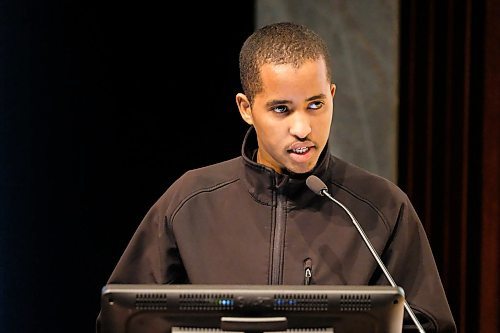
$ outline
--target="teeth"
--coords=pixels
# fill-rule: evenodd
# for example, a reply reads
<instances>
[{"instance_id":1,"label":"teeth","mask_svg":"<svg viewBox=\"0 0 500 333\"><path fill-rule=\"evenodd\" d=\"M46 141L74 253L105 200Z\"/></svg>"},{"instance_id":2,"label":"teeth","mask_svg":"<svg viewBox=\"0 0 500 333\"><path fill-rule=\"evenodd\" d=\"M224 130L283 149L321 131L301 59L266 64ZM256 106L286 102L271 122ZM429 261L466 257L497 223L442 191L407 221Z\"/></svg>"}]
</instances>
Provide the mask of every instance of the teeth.
<instances>
[{"instance_id":1,"label":"teeth","mask_svg":"<svg viewBox=\"0 0 500 333\"><path fill-rule=\"evenodd\" d=\"M295 149L292 151L295 153L302 154L308 151L309 148L305 147L301 148Z\"/></svg>"}]
</instances>

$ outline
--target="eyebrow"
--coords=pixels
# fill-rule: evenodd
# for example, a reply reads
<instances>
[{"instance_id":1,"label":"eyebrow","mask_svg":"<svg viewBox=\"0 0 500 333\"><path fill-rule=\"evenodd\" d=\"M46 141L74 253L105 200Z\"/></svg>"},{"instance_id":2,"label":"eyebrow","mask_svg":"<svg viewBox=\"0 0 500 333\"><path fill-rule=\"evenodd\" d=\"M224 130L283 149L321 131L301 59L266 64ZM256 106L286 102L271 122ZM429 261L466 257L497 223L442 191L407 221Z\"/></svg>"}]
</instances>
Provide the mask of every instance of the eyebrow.
<instances>
[{"instance_id":1,"label":"eyebrow","mask_svg":"<svg viewBox=\"0 0 500 333\"><path fill-rule=\"evenodd\" d=\"M267 108L272 107L277 105L290 104L293 102L289 100L270 100L272 101L268 101L265 105ZM314 100L321 99L325 99L327 95L323 94L317 94L319 95L312 96L306 99L305 101L308 102Z\"/></svg>"},{"instance_id":2,"label":"eyebrow","mask_svg":"<svg viewBox=\"0 0 500 333\"><path fill-rule=\"evenodd\" d=\"M293 103L289 100L272 100L270 101L269 101L265 104L266 108L269 108L277 105L288 104Z\"/></svg>"},{"instance_id":3,"label":"eyebrow","mask_svg":"<svg viewBox=\"0 0 500 333\"><path fill-rule=\"evenodd\" d=\"M325 99L326 97L326 95L324 94L320 94L313 96L306 99L306 101L310 101L320 99Z\"/></svg>"}]
</instances>

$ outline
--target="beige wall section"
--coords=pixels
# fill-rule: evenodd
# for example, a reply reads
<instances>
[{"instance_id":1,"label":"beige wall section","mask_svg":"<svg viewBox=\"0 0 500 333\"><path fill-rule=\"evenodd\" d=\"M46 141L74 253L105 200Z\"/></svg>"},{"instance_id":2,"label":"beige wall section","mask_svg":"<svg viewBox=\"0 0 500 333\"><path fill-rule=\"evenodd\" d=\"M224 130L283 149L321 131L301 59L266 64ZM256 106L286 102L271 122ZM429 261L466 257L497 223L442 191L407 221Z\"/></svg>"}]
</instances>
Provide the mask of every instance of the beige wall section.
<instances>
[{"instance_id":1,"label":"beige wall section","mask_svg":"<svg viewBox=\"0 0 500 333\"><path fill-rule=\"evenodd\" d=\"M397 138L398 90L399 6L396 0L256 0L256 27L279 21L291 21L308 25L322 36L327 42L331 51L333 71L333 79L337 86L335 102L335 111L330 142L331 149L334 154L396 183L397 177Z\"/></svg>"}]
</instances>

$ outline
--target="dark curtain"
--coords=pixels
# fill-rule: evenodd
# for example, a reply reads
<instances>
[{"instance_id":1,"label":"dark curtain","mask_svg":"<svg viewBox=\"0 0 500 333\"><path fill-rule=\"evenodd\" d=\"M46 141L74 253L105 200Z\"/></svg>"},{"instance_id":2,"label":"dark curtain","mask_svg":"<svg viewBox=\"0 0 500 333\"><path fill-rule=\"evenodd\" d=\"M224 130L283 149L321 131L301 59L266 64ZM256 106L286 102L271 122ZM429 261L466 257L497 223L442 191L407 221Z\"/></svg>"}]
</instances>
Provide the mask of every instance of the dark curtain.
<instances>
[{"instance_id":1,"label":"dark curtain","mask_svg":"<svg viewBox=\"0 0 500 333\"><path fill-rule=\"evenodd\" d=\"M399 184L408 194L421 218L430 240L459 332L498 332L499 322L499 247L500 237L498 223L499 179L498 116L500 108L499 80L500 48L499 27L500 5L491 0L462 0L456 1L410 0L401 2L399 169Z\"/></svg>"}]
</instances>

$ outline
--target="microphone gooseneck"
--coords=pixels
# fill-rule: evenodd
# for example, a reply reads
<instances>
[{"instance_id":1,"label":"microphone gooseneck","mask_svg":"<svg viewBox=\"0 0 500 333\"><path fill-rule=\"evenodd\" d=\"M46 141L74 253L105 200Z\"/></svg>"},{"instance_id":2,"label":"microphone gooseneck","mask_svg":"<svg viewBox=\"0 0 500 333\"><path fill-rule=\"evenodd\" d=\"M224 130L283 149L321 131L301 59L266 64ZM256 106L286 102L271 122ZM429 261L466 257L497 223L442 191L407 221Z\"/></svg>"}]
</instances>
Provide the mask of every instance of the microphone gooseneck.
<instances>
[{"instance_id":1,"label":"microphone gooseneck","mask_svg":"<svg viewBox=\"0 0 500 333\"><path fill-rule=\"evenodd\" d=\"M389 272L385 265L369 240L361 226L356 219L349 209L340 202L331 196L328 191L328 188L324 182L315 175L310 175L306 180L306 184L310 190L316 194L321 196L325 196L338 205L347 213L356 228L361 236L366 245L382 270L385 276L393 287L398 287ZM411 308L405 298L404 302L404 306L406 310L412 319L414 323L417 327L420 333L425 333L425 331Z\"/></svg>"}]
</instances>

